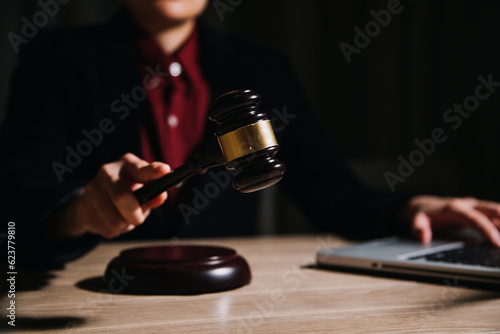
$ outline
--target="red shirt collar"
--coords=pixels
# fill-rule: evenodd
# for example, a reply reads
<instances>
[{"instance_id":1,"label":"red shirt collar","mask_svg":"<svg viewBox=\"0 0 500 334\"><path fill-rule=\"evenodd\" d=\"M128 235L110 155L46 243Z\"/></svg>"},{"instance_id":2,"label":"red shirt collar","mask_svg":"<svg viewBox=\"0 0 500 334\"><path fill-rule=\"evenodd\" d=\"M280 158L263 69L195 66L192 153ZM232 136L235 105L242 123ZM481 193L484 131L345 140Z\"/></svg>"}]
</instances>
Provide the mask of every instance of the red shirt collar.
<instances>
[{"instance_id":1,"label":"red shirt collar","mask_svg":"<svg viewBox=\"0 0 500 334\"><path fill-rule=\"evenodd\" d=\"M182 74L190 80L200 75L201 71L198 60L198 28L195 27L194 31L182 46L175 52L169 55L162 50L158 43L153 37L147 36L140 39L138 45L141 58L141 73L148 66L154 69L159 65L162 70L168 72L169 66L174 62L180 63L182 67Z\"/></svg>"}]
</instances>

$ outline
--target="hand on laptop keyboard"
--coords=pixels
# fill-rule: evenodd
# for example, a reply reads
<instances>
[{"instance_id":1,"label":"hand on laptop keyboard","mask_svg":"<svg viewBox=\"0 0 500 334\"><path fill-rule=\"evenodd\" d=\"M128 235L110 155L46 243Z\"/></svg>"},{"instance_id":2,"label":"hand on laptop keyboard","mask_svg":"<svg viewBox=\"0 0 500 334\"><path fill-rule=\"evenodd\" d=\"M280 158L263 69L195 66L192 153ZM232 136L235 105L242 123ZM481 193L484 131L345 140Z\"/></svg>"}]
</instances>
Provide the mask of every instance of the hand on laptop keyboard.
<instances>
[{"instance_id":1,"label":"hand on laptop keyboard","mask_svg":"<svg viewBox=\"0 0 500 334\"><path fill-rule=\"evenodd\" d=\"M423 195L411 198L403 208L400 217L411 225L411 230L414 236L419 240L425 243L429 243L432 239L433 231L437 231L454 226L461 228L473 228L479 230L495 246L500 247L500 204L493 202L480 200L473 198L451 198Z\"/></svg>"}]
</instances>

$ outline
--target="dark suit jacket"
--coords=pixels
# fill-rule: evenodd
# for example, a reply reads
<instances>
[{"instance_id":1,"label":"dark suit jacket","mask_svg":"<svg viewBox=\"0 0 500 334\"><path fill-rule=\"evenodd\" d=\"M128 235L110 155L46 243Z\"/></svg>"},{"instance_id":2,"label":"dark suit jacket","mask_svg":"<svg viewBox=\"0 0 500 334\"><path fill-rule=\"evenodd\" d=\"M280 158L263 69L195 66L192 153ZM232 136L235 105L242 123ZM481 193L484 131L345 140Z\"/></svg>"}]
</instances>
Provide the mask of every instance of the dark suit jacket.
<instances>
[{"instance_id":1,"label":"dark suit jacket","mask_svg":"<svg viewBox=\"0 0 500 334\"><path fill-rule=\"evenodd\" d=\"M121 11L110 23L101 26L41 33L22 50L18 69L12 83L12 92L8 108L8 115L1 134L0 147L3 162L1 168L4 179L3 196L8 198L2 214L3 220L15 221L17 228L18 254L33 264L61 264L83 254L100 240L97 236L91 235L67 242L55 242L43 232L51 216L73 192L91 179L102 164L115 161L128 151L141 156L138 127L140 119L149 106L147 101L128 104L129 108L116 108L116 102L142 84L142 79L136 68L137 59L136 40L138 32L126 14ZM322 132L322 127L308 107L285 58L272 52L219 33L200 24L200 59L213 98L235 89L253 89L263 96L262 108L272 120L280 147L279 158L287 164L287 172L278 186L301 207L319 230L370 236L388 233L392 214L404 196L377 193L361 185L346 168ZM154 211L146 223L121 238L152 238L251 235L255 234L260 193L242 194L232 188L222 177L225 169L221 166L184 184L182 201ZM216 144L212 126L208 125L200 153ZM187 220L177 207L182 203L192 209ZM96 134L92 143L88 134L102 126L102 141ZM80 158L67 155L72 151L79 153Z\"/></svg>"}]
</instances>

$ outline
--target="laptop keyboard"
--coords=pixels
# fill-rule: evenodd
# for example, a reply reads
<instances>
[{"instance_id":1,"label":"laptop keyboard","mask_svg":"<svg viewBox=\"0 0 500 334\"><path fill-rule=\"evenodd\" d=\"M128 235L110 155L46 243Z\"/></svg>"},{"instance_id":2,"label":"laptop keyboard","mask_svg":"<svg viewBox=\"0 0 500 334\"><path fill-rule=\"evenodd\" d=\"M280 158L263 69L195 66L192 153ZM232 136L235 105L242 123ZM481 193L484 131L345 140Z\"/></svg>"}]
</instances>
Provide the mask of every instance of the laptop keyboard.
<instances>
[{"instance_id":1,"label":"laptop keyboard","mask_svg":"<svg viewBox=\"0 0 500 334\"><path fill-rule=\"evenodd\" d=\"M486 266L487 267L500 268L500 248L497 248L489 244L484 243L476 246L466 246L462 248L435 253L423 256L414 257L410 260L422 259L426 259L427 261L442 262L462 264Z\"/></svg>"}]
</instances>

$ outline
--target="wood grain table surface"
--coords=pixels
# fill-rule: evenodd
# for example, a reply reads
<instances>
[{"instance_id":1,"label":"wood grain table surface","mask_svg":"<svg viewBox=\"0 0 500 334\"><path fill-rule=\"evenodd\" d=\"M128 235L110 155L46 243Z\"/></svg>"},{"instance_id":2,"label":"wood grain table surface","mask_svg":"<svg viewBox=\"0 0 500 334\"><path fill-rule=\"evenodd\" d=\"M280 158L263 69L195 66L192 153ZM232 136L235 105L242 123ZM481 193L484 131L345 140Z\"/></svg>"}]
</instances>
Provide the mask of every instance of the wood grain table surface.
<instances>
[{"instance_id":1,"label":"wood grain table surface","mask_svg":"<svg viewBox=\"0 0 500 334\"><path fill-rule=\"evenodd\" d=\"M0 332L29 333L214 333L500 333L500 292L455 286L454 282L428 283L311 268L317 250L324 247L338 247L350 243L334 235L306 236L278 236L243 238L158 241L146 242L115 242L103 243L84 257L68 264L64 269L40 273L18 272L16 286L16 327L9 326L5 311L9 301L2 295ZM252 283L236 289L222 292L183 296L112 294L101 279L106 265L120 250L141 245L159 245L179 242L185 244L226 246L236 249L249 263L252 273Z\"/></svg>"}]
</instances>

